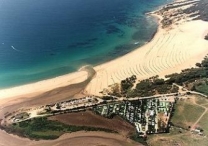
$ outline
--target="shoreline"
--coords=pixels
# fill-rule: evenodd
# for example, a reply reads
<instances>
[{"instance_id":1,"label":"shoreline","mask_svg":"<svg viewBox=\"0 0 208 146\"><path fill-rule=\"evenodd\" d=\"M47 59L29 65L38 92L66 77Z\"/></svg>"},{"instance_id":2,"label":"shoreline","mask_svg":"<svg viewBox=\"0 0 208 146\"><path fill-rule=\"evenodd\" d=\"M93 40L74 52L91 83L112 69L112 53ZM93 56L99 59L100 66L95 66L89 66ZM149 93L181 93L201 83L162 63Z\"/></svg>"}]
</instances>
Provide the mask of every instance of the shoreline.
<instances>
[{"instance_id":1,"label":"shoreline","mask_svg":"<svg viewBox=\"0 0 208 146\"><path fill-rule=\"evenodd\" d=\"M96 66L114 59L124 55L133 50L137 48L150 40L152 33L157 29L157 25L151 21L153 19L146 19L142 8L140 11L140 6L137 1L133 4L137 7L132 7L132 10L126 10L130 12L124 13L122 21L118 15L123 15L119 10L115 13L116 18L112 17L113 13L109 15L110 19L105 22L99 23L104 26L96 30L88 36L93 38L84 39L85 31L79 33L84 35L74 39L68 39L71 41L59 41L62 45L61 50L57 48L61 46L51 45L53 42L46 46L47 50L40 50L42 55L46 55L46 57L37 59L35 64L27 60L32 54L30 56L30 50L24 50L23 48L24 53L22 54L16 51L17 55L16 57L21 57L20 61L23 61L19 63L13 63L11 59L7 61L3 58L1 66L2 68L0 90L13 88L46 80L76 72L78 71L78 69L84 65L89 64ZM146 5L144 11L147 12L154 10L153 8L157 8L159 5L164 3L164 0L161 0L161 2L153 2L153 6ZM142 24L145 26L146 33L137 28L143 27ZM139 34L140 32L144 34L144 37L140 38ZM11 53L15 53L10 44ZM70 51L71 48L76 50L78 47L78 51ZM102 38L100 35L96 36L98 32L102 34ZM17 42L16 46L13 47L19 47ZM77 31L75 27L75 31L79 32L79 28ZM93 51L90 54L89 49ZM22 47L28 47L23 45L22 43ZM142 20L140 25L140 19ZM109 23L110 25L104 25ZM40 46L36 48L42 48ZM68 47L70 49L64 49ZM55 48L57 49L49 49L51 48ZM99 59L101 57L104 59ZM115 25L114 27L110 26ZM58 26L56 27L63 28Z\"/></svg>"},{"instance_id":2,"label":"shoreline","mask_svg":"<svg viewBox=\"0 0 208 146\"><path fill-rule=\"evenodd\" d=\"M150 16L157 21L157 28L156 30L151 36L143 45L136 48L126 54L123 55L110 60L94 66L90 65L86 65L88 64L82 66L76 71L67 73L67 74L62 75L51 78L45 79L39 81L28 83L21 85L14 86L6 88L0 88L0 99L3 100L7 98L11 98L15 97L19 98L21 96L36 96L47 91L49 91L57 88L66 86L70 83L74 84L75 83L79 83L83 81L87 76L86 72L82 70L83 68L87 66L91 66L94 68L98 67L107 63L109 63L118 59L131 53L145 45L150 42L154 38L158 31L159 24L158 19L159 21L158 17L146 13L145 15ZM42 84L47 84L54 85L49 88L48 88ZM20 90L28 88L27 92ZM15 95L9 91L18 92ZM30 90L34 90L37 89L38 91L39 92L34 92ZM68 83L67 83L65 79L68 79ZM42 89L38 88L40 85ZM82 78L83 79L78 79L78 78ZM165 5L160 6L161 7ZM53 84L50 83L54 82L53 83ZM30 88L32 87L33 89ZM18 91L19 89L19 93ZM1 102L0 104L1 106Z\"/></svg>"},{"instance_id":3,"label":"shoreline","mask_svg":"<svg viewBox=\"0 0 208 146\"><path fill-rule=\"evenodd\" d=\"M42 84L42 82L43 82L51 80L55 80L57 78L61 78L66 76L70 76L76 73L79 73L83 67L84 68L86 66L91 66L95 67L99 66L108 62L110 62L117 59L130 53L133 51L138 49L144 45L150 42L154 37L158 30L158 26L159 24L156 19L157 24L157 28L147 41L142 45L138 47L138 46L134 48L129 52L121 56L118 56L114 58L104 62L100 63L96 64L98 65L86 64L84 65L79 67L76 71L72 71L71 73L71 71L65 74L60 75L53 77L49 77L41 80L35 81L33 82L32 80L31 82L25 83L18 85L14 85L7 87L8 86L0 88L0 97L2 92L1 91L5 90L5 91L7 90L14 89L19 87L23 87L23 89L25 85L26 86L37 84ZM158 18L153 16L152 16L147 13L143 14L148 16L150 16L155 19ZM64 86L63 84L62 86Z\"/></svg>"},{"instance_id":4,"label":"shoreline","mask_svg":"<svg viewBox=\"0 0 208 146\"><path fill-rule=\"evenodd\" d=\"M152 38L147 43L140 47L128 53L113 60L104 63L94 67L97 72L96 76L91 82L88 86L85 92L88 94L92 94L99 95L99 92L103 89L108 87L108 86L121 81L121 80L134 74L137 75L139 80L147 78L154 75L164 76L171 73L179 72L183 69L190 67L194 67L197 62L201 61L208 52L206 49L197 50L192 49L195 54L187 56L181 50L181 53L177 54L176 51L180 51L180 48L177 50L166 51L163 47L167 46L170 48L175 46L180 47L180 44L171 44L172 46L168 44L174 42L164 42L173 37L177 37L177 35L184 35L180 38L176 38L176 40L180 39L184 39L184 36L189 35L189 31L185 30L186 32L182 33L181 30L190 27L190 31L194 24L195 23L202 26L201 32L202 30L204 34L208 32L208 28L204 30L207 22L200 20L186 22L183 24L176 25L173 29L167 30L163 29L161 22L163 17L154 13L159 10L164 6L162 6L157 10L147 14L157 19L158 27ZM82 82L87 76L86 72L82 71L79 71L71 73L65 75L28 84L0 90L0 98L1 100L18 97L25 96L23 97L33 96L61 87L68 86L66 85ZM166 65L163 59L175 54L176 59L172 59L172 62ZM173 63L173 61L180 60L180 54L184 55L182 61L177 63ZM196 44L203 47L208 43L204 41L203 46L198 43ZM186 44L190 44L189 38L185 38L187 42ZM94 82L101 82L105 80L101 85L96 85L98 84ZM137 59L137 57L146 60L146 62ZM193 37L199 36L196 31ZM164 51L168 52L164 55L165 54L160 55ZM158 61L161 65L154 64ZM199 41L203 41L202 35ZM100 88L92 91L92 88ZM161 57L163 58L161 60L157 59ZM153 55L156 53L157 51L157 56ZM205 54L203 58L201 54ZM147 61L149 64L145 65ZM160 40L160 43L156 42ZM186 45L182 45L181 48ZM139 63L135 63L136 60ZM187 66L187 60L189 63ZM157 69L157 65L160 69ZM193 60L195 61L193 64Z\"/></svg>"},{"instance_id":5,"label":"shoreline","mask_svg":"<svg viewBox=\"0 0 208 146\"><path fill-rule=\"evenodd\" d=\"M112 84L120 81L134 74L136 74L139 80L147 78L157 74L161 77L171 73L179 72L183 69L194 67L196 63L202 61L208 52L208 41L204 40L204 35L208 33L208 22L200 20L185 22L178 25L173 25L171 29L163 29L161 24L162 16L155 14L150 14L159 19L158 24L159 24L156 32L151 40L142 46L125 55L110 61L94 67L96 74L85 90L85 94L92 94L99 95L100 90L107 87ZM88 74L84 71L80 70L79 71L54 78L16 87L0 90L0 108L3 112L0 112L0 120L1 118L1 113L6 112L2 109L8 104L12 105L20 100L26 101L48 91L53 91L58 88L82 82L87 79ZM46 141L33 141L10 134L0 130L1 139L4 143L16 145L15 140L18 144L41 145L46 142ZM86 136L88 138L91 133L81 132L76 132L78 133L66 134L53 141L47 141L47 143L49 145L60 143L75 137L75 139ZM96 139L97 133L99 136L99 132L94 132L90 137ZM105 137L108 141L110 137L105 134L100 134L100 137ZM126 140L126 138L116 135L110 135L112 136L119 137ZM194 29L197 25L200 29L194 30ZM11 138L11 142L7 140ZM154 11L150 13L156 12Z\"/></svg>"},{"instance_id":6,"label":"shoreline","mask_svg":"<svg viewBox=\"0 0 208 146\"><path fill-rule=\"evenodd\" d=\"M85 132L87 131L81 131L70 133L66 133L62 135L57 139L53 140L41 140L39 141L31 140L27 138L23 138L16 135L6 133L6 132L0 129L0 135L3 143L10 146L24 145L33 146L42 146L44 143L44 146L67 145L66 144L66 142L68 146L69 142L71 145L80 145L85 146L87 142L87 144L97 144L98 142L102 144L106 144L107 143L110 145L115 145L120 146L121 143L127 144L132 146L136 146L140 145L142 146L142 144L136 142L130 139L118 134L112 133L108 133L100 131L91 131ZM10 141L7 140L12 138L15 142L16 143L12 143L12 140L8 140Z\"/></svg>"},{"instance_id":7,"label":"shoreline","mask_svg":"<svg viewBox=\"0 0 208 146\"><path fill-rule=\"evenodd\" d=\"M22 96L28 97L31 96L36 96L40 94L57 88L62 87L69 85L70 82L74 84L74 83L78 83L84 81L85 78L87 78L87 76L86 72L82 70L85 66L87 66L89 65L85 65L83 66L81 66L77 71L68 73L68 74L63 75L52 78L46 79L39 81L26 84L17 86L0 89L0 99L3 100L7 98L14 98L14 97L18 98ZM93 67L94 68L98 68L103 65L114 61L133 52L147 44L152 41L159 30L159 22L160 18L148 13L153 13L151 12L147 13L145 15L153 17L157 21L157 25L158 25L156 30L152 35L148 41L143 45L135 49L128 53L106 62L104 62L100 64ZM48 88L42 84L48 84L53 85ZM23 91L22 89L26 89L27 88L28 89L27 92ZM39 91L37 92L32 91L30 90L35 90L36 89ZM68 83L63 80L68 79ZM15 94L10 91L16 92L16 94L14 95ZM41 87L43 89L37 88L41 86ZM163 5L159 7L162 8L160 7L165 6ZM50 83L54 82L53 83L53 84ZM81 78L83 79L78 79Z\"/></svg>"}]
</instances>

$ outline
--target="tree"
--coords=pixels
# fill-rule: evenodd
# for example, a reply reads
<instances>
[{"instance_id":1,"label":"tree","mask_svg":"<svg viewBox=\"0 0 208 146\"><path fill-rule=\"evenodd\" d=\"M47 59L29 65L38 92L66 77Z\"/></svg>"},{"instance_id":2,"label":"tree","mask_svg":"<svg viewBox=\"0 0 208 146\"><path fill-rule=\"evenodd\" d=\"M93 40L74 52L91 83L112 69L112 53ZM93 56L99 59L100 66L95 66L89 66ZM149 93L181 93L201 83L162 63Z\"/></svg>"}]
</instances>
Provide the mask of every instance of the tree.
<instances>
[{"instance_id":1,"label":"tree","mask_svg":"<svg viewBox=\"0 0 208 146\"><path fill-rule=\"evenodd\" d=\"M197 68L198 67L202 67L201 63L196 63Z\"/></svg>"},{"instance_id":2,"label":"tree","mask_svg":"<svg viewBox=\"0 0 208 146\"><path fill-rule=\"evenodd\" d=\"M208 40L208 34L207 34L204 39L207 40Z\"/></svg>"},{"instance_id":3,"label":"tree","mask_svg":"<svg viewBox=\"0 0 208 146\"><path fill-rule=\"evenodd\" d=\"M159 85L163 85L165 83L164 79L155 79L154 82L154 84Z\"/></svg>"}]
</instances>

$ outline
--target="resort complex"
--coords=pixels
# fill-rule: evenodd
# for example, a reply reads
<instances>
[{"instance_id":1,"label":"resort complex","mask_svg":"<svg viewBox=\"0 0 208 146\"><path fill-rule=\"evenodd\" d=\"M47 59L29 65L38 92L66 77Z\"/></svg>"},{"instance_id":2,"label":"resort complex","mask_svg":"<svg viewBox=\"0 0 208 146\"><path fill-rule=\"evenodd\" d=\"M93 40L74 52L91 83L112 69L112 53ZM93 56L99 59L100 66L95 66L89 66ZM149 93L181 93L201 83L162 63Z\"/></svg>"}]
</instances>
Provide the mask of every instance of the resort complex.
<instances>
[{"instance_id":1,"label":"resort complex","mask_svg":"<svg viewBox=\"0 0 208 146\"><path fill-rule=\"evenodd\" d=\"M126 120L135 125L137 131L140 136L145 136L148 134L160 133L167 132L169 128L169 121L172 110L174 103L174 102L165 101L161 101L161 98L156 98L152 99L148 99L131 101L125 101L121 103L116 103L99 106L95 107L93 110L97 113L101 115L109 118L113 118L114 115L118 115L122 117ZM170 99L165 97L165 98L167 99L165 100Z\"/></svg>"},{"instance_id":2,"label":"resort complex","mask_svg":"<svg viewBox=\"0 0 208 146\"><path fill-rule=\"evenodd\" d=\"M133 97L126 97L110 95L111 93L102 97L94 96L87 96L82 98L76 99L71 99L66 101L58 102L51 104L43 105L39 107L25 108L20 108L19 110L4 114L4 119L1 120L2 126L6 127L12 125L12 127L16 129L16 124L24 129L21 125L30 124L26 121L40 122L42 121L35 120L36 118L53 117L57 115L68 114L73 113L90 111L94 114L104 117L108 119L112 119L116 116L120 117L135 127L137 135L137 138L143 138L144 140L149 137L147 135L162 133L169 133L170 129L175 125L171 122L171 118L174 116L175 108L180 100L187 100L191 98L191 96L200 96L206 99L207 97L206 95L195 91L190 91L181 86L174 84L179 88L175 89L175 93L157 94L149 96ZM195 129L195 124L189 126L193 134L198 134L204 137L203 131ZM136 75L131 77L125 80L134 82L136 79ZM158 77L153 77L154 81L158 83L159 81ZM33 138L42 137L37 135L32 135ZM187 129L182 126L178 125L175 127L179 127L185 129ZM109 130L103 129L98 129L96 130L107 131ZM163 88L163 87L159 85L156 89ZM85 129L88 131L97 129L89 129ZM160 80L160 84L162 85L162 80ZM170 91L165 89L167 93ZM121 85L125 83L122 81ZM5 130L9 130L7 127ZM140 84L138 82L137 86ZM23 133L27 135L24 131ZM202 129L201 127L198 129Z\"/></svg>"}]
</instances>

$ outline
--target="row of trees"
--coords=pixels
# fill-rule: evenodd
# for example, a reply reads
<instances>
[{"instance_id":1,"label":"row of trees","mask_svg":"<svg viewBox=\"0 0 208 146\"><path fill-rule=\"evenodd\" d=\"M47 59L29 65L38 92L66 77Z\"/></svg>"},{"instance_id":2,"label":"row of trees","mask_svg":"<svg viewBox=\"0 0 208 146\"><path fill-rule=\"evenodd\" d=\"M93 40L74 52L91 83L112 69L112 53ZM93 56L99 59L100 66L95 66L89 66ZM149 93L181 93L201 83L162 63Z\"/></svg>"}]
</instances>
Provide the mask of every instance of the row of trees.
<instances>
[{"instance_id":1,"label":"row of trees","mask_svg":"<svg viewBox=\"0 0 208 146\"><path fill-rule=\"evenodd\" d=\"M176 86L172 86L172 82L173 83L175 82L166 81L163 79L159 78L159 76L154 76L148 79L143 80L136 84L136 87L135 85L137 77L134 75L129 78L127 78L124 80L122 80L120 84L115 84L115 85L110 88L112 88L112 92L109 92L110 97L111 95L119 97L125 96L126 97L134 97L138 96L141 97L148 96L152 96L156 94L161 94L174 93L178 92L178 87Z\"/></svg>"},{"instance_id":2,"label":"row of trees","mask_svg":"<svg viewBox=\"0 0 208 146\"><path fill-rule=\"evenodd\" d=\"M169 84L176 83L180 85L186 85L190 83L192 83L199 79L206 78L208 78L208 59L206 56L203 61L200 63L196 63L196 67L194 68L186 69L181 71L183 72L179 73L175 73L170 75L168 75L165 77L169 79L166 82Z\"/></svg>"},{"instance_id":3,"label":"row of trees","mask_svg":"<svg viewBox=\"0 0 208 146\"><path fill-rule=\"evenodd\" d=\"M137 82L136 88L131 91L128 92L127 96L130 97L140 96L141 97L148 96L152 96L156 94L161 94L174 93L178 92L178 87L171 84L169 84L163 79L158 78L158 76L156 76L149 78L150 79L143 80L138 83Z\"/></svg>"}]
</instances>

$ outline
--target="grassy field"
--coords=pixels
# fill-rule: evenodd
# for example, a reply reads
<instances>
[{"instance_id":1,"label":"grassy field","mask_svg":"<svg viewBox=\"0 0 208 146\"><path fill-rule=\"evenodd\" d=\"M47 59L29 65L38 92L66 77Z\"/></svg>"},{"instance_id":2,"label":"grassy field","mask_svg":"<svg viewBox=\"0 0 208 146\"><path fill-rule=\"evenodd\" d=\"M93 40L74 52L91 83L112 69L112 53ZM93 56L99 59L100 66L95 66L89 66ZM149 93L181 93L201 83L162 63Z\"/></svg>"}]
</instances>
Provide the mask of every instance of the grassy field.
<instances>
[{"instance_id":1,"label":"grassy field","mask_svg":"<svg viewBox=\"0 0 208 146\"><path fill-rule=\"evenodd\" d=\"M181 127L188 129L188 126L192 126L193 123L194 125L194 123L200 116L204 111L205 109L197 105L195 105L185 101L178 101L178 102L175 107L175 110L174 115L171 120L173 123L173 124L178 126Z\"/></svg>"},{"instance_id":2,"label":"grassy field","mask_svg":"<svg viewBox=\"0 0 208 146\"><path fill-rule=\"evenodd\" d=\"M205 94L208 95L208 85L205 83L202 84L198 86L195 86L196 90L197 91Z\"/></svg>"},{"instance_id":3,"label":"grassy field","mask_svg":"<svg viewBox=\"0 0 208 146\"><path fill-rule=\"evenodd\" d=\"M201 128L202 126L203 131L204 129L204 134L208 136L208 113L206 113L199 122L200 123L198 123Z\"/></svg>"},{"instance_id":4,"label":"grassy field","mask_svg":"<svg viewBox=\"0 0 208 146\"><path fill-rule=\"evenodd\" d=\"M166 134L153 135L149 137L147 143L152 146L173 146L177 145L186 146L207 146L208 144L208 123L207 125L208 117L208 113L206 113L202 118L197 125L197 126L201 127L204 131L205 136L200 136L196 134L192 134L189 130L185 130L175 127L170 128L170 133ZM188 129L188 126L191 126L191 124L195 123L204 111L205 109L198 105L202 105L206 107L207 107L208 100L203 97L197 96L190 96L190 100L186 100L178 101L178 102L175 108L176 109L173 116L171 121L176 125Z\"/></svg>"},{"instance_id":5,"label":"grassy field","mask_svg":"<svg viewBox=\"0 0 208 146\"><path fill-rule=\"evenodd\" d=\"M147 145L156 146L179 146L177 145L184 146L207 146L208 142L208 138L200 136L194 135L193 135L189 132L186 131L179 134L180 133L175 134L169 133L171 134L165 134L155 135L149 138L147 142L149 144Z\"/></svg>"},{"instance_id":6,"label":"grassy field","mask_svg":"<svg viewBox=\"0 0 208 146\"><path fill-rule=\"evenodd\" d=\"M208 98L203 97L199 96L195 96L195 100L197 104L201 105L206 104L208 104Z\"/></svg>"},{"instance_id":7,"label":"grassy field","mask_svg":"<svg viewBox=\"0 0 208 146\"><path fill-rule=\"evenodd\" d=\"M208 108L208 104L207 104L205 105L203 106L207 108Z\"/></svg>"}]
</instances>

